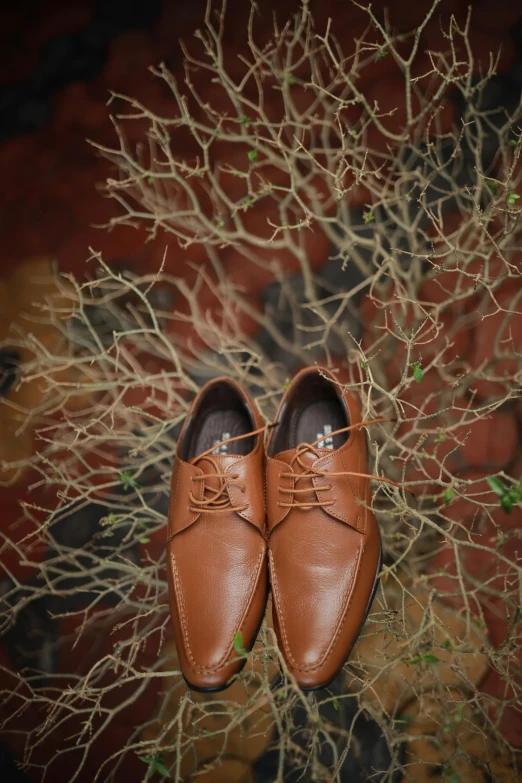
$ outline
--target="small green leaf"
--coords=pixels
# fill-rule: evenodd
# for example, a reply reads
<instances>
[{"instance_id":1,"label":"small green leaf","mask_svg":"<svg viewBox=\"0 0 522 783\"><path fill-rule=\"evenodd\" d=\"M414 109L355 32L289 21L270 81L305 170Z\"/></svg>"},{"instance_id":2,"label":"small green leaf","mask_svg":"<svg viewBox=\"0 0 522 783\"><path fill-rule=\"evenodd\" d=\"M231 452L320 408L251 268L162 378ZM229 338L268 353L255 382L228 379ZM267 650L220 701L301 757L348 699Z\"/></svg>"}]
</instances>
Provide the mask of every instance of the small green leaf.
<instances>
[{"instance_id":1,"label":"small green leaf","mask_svg":"<svg viewBox=\"0 0 522 783\"><path fill-rule=\"evenodd\" d=\"M219 219L218 218L217 223L218 228L223 228L225 224L224 221L225 220Z\"/></svg>"},{"instance_id":2,"label":"small green leaf","mask_svg":"<svg viewBox=\"0 0 522 783\"><path fill-rule=\"evenodd\" d=\"M375 220L375 216L371 210L370 210L363 212L363 219L366 224L371 222Z\"/></svg>"},{"instance_id":3,"label":"small green leaf","mask_svg":"<svg viewBox=\"0 0 522 783\"><path fill-rule=\"evenodd\" d=\"M507 513L510 513L514 504L512 498L510 494L505 494L501 499L501 506L503 510Z\"/></svg>"},{"instance_id":4,"label":"small green leaf","mask_svg":"<svg viewBox=\"0 0 522 783\"><path fill-rule=\"evenodd\" d=\"M514 505L520 504L522 501L522 482L515 486L508 487L501 480L493 476L487 477L487 481L492 490L500 497L500 506L506 513L510 513Z\"/></svg>"},{"instance_id":5,"label":"small green leaf","mask_svg":"<svg viewBox=\"0 0 522 783\"><path fill-rule=\"evenodd\" d=\"M361 359L360 365L363 370L367 369L366 368L366 362L362 360Z\"/></svg>"},{"instance_id":6,"label":"small green leaf","mask_svg":"<svg viewBox=\"0 0 522 783\"><path fill-rule=\"evenodd\" d=\"M336 697L334 698L332 703L335 710L338 711L339 711L340 707L340 704Z\"/></svg>"},{"instance_id":7,"label":"small green leaf","mask_svg":"<svg viewBox=\"0 0 522 783\"><path fill-rule=\"evenodd\" d=\"M165 777L170 777L170 774L165 765L162 761L157 760L155 766L155 770Z\"/></svg>"},{"instance_id":8,"label":"small green leaf","mask_svg":"<svg viewBox=\"0 0 522 783\"><path fill-rule=\"evenodd\" d=\"M247 653L243 646L243 636L241 631L238 631L235 635L233 641L234 650L238 655L242 657L246 657Z\"/></svg>"},{"instance_id":9,"label":"small green leaf","mask_svg":"<svg viewBox=\"0 0 522 783\"><path fill-rule=\"evenodd\" d=\"M283 386L283 387L285 390L289 388L290 384L290 381L286 382Z\"/></svg>"},{"instance_id":10,"label":"small green leaf","mask_svg":"<svg viewBox=\"0 0 522 783\"><path fill-rule=\"evenodd\" d=\"M421 367L421 363L417 362L413 367L413 375L414 379L417 383L421 383L423 381L424 375L423 371Z\"/></svg>"},{"instance_id":11,"label":"small green leaf","mask_svg":"<svg viewBox=\"0 0 522 783\"><path fill-rule=\"evenodd\" d=\"M151 176L149 176L147 181L149 185L152 185L155 181L155 177Z\"/></svg>"},{"instance_id":12,"label":"small green leaf","mask_svg":"<svg viewBox=\"0 0 522 783\"><path fill-rule=\"evenodd\" d=\"M289 85L294 86L296 82L295 78L293 76L289 75L287 79Z\"/></svg>"},{"instance_id":13,"label":"small green leaf","mask_svg":"<svg viewBox=\"0 0 522 783\"><path fill-rule=\"evenodd\" d=\"M381 49L377 54L377 60L380 60L385 58L390 53L385 49Z\"/></svg>"},{"instance_id":14,"label":"small green leaf","mask_svg":"<svg viewBox=\"0 0 522 783\"><path fill-rule=\"evenodd\" d=\"M357 138L358 136L359 135L357 130L351 128L350 133L353 136L351 137Z\"/></svg>"},{"instance_id":15,"label":"small green leaf","mask_svg":"<svg viewBox=\"0 0 522 783\"><path fill-rule=\"evenodd\" d=\"M448 639L446 639L443 646L444 646L445 649L451 649L451 641Z\"/></svg>"},{"instance_id":16,"label":"small green leaf","mask_svg":"<svg viewBox=\"0 0 522 783\"><path fill-rule=\"evenodd\" d=\"M163 754L159 754L155 755L141 756L137 758L149 766L149 770L147 772L145 780L149 780L157 772L163 777L170 777L170 774L165 765Z\"/></svg>"},{"instance_id":17,"label":"small green leaf","mask_svg":"<svg viewBox=\"0 0 522 783\"><path fill-rule=\"evenodd\" d=\"M492 194L496 194L498 189L497 185L494 181L486 179L485 181L488 188Z\"/></svg>"},{"instance_id":18,"label":"small green leaf","mask_svg":"<svg viewBox=\"0 0 522 783\"><path fill-rule=\"evenodd\" d=\"M508 204L512 205L516 204L515 203L520 197L519 195L515 193L511 193L510 195L509 193L507 200Z\"/></svg>"},{"instance_id":19,"label":"small green leaf","mask_svg":"<svg viewBox=\"0 0 522 783\"><path fill-rule=\"evenodd\" d=\"M249 116L245 115L240 115L238 119L241 124L242 125L247 128L248 128L250 123L251 123L251 119Z\"/></svg>"},{"instance_id":20,"label":"small green leaf","mask_svg":"<svg viewBox=\"0 0 522 783\"><path fill-rule=\"evenodd\" d=\"M502 497L506 493L506 488L504 484L501 480L494 476L487 476L486 480L491 489L497 494Z\"/></svg>"},{"instance_id":21,"label":"small green leaf","mask_svg":"<svg viewBox=\"0 0 522 783\"><path fill-rule=\"evenodd\" d=\"M412 665L417 665L422 662L426 663L431 664L439 662L439 658L434 655L427 655L421 654L416 658L406 662Z\"/></svg>"},{"instance_id":22,"label":"small green leaf","mask_svg":"<svg viewBox=\"0 0 522 783\"><path fill-rule=\"evenodd\" d=\"M151 539L145 536L137 539L139 543L144 544L145 544L149 543Z\"/></svg>"},{"instance_id":23,"label":"small green leaf","mask_svg":"<svg viewBox=\"0 0 522 783\"><path fill-rule=\"evenodd\" d=\"M126 491L130 489L138 490L141 486L135 480L132 476L130 471L124 471L118 476L119 480L123 485L124 490Z\"/></svg>"},{"instance_id":24,"label":"small green leaf","mask_svg":"<svg viewBox=\"0 0 522 783\"><path fill-rule=\"evenodd\" d=\"M254 162L257 158L258 154L256 150L249 150L247 154L248 158L250 162Z\"/></svg>"},{"instance_id":25,"label":"small green leaf","mask_svg":"<svg viewBox=\"0 0 522 783\"><path fill-rule=\"evenodd\" d=\"M447 507L450 503L450 502L455 495L455 494L454 490L450 488L450 489L445 490L444 495L444 503Z\"/></svg>"},{"instance_id":26,"label":"small green leaf","mask_svg":"<svg viewBox=\"0 0 522 783\"><path fill-rule=\"evenodd\" d=\"M515 139L510 139L509 142L512 145L516 147L519 143L519 140Z\"/></svg>"}]
</instances>

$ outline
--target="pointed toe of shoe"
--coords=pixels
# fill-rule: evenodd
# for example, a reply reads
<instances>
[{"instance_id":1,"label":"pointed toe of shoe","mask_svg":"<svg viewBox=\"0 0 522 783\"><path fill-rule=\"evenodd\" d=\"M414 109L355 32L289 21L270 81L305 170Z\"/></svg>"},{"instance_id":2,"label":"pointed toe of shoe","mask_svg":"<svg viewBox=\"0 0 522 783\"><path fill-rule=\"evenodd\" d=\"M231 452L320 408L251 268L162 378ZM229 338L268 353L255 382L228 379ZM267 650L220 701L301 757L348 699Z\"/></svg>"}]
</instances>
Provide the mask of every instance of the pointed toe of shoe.
<instances>
[{"instance_id":1,"label":"pointed toe of shoe","mask_svg":"<svg viewBox=\"0 0 522 783\"><path fill-rule=\"evenodd\" d=\"M228 663L223 666L213 670L205 670L204 668L186 664L182 668L183 678L190 689L199 692L206 693L217 692L227 689L241 669L244 664L240 661L236 663Z\"/></svg>"},{"instance_id":2,"label":"pointed toe of shoe","mask_svg":"<svg viewBox=\"0 0 522 783\"><path fill-rule=\"evenodd\" d=\"M217 691L227 687L244 665L246 659L235 651L234 642L237 633L241 632L243 649L248 650L253 646L263 617L267 599L268 579L266 557L266 547L263 542L254 556L245 557L241 569L237 564L228 568L217 567L213 568L207 563L189 562L188 557L176 557L171 548L168 571L171 601L170 607L181 670L188 685L195 690L206 691Z\"/></svg>"},{"instance_id":3,"label":"pointed toe of shoe","mask_svg":"<svg viewBox=\"0 0 522 783\"><path fill-rule=\"evenodd\" d=\"M365 550L362 541L360 547L350 555L346 554L344 572L332 573L322 566L311 573L308 569L297 579L290 579L282 564L278 569L276 564L277 558L271 553L272 588L274 593L274 625L288 670L300 687L305 690L315 690L326 686L337 676L347 659L361 631L374 598L380 569L380 544ZM292 569L295 576L298 572L297 567ZM323 577L319 586L319 572Z\"/></svg>"}]
</instances>

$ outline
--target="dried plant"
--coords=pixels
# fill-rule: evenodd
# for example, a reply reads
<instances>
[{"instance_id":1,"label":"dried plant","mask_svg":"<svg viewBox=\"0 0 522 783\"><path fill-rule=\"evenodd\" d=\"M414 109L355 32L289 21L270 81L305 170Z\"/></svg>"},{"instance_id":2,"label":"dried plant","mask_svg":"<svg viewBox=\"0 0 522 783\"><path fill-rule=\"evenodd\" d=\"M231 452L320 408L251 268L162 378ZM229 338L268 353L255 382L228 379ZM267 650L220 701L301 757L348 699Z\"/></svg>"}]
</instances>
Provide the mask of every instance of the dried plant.
<instances>
[{"instance_id":1,"label":"dried plant","mask_svg":"<svg viewBox=\"0 0 522 783\"><path fill-rule=\"evenodd\" d=\"M164 65L153 71L171 93L172 113L163 117L131 98L116 120L117 148L101 150L115 162L118 174L106 186L123 209L115 223L141 224L165 247L165 263L144 276L113 271L96 255L99 273L89 281L63 280L59 306L49 302L48 315L71 348L67 356L37 349L20 382L39 378L54 394L32 414L39 419L38 454L32 463L44 483L58 487L58 508L25 508L35 531L19 545L20 560L29 564L37 546L48 551L37 580L27 586L14 579L4 595L4 627L9 629L24 606L47 597L56 616L77 617L79 637L88 629L118 636L112 654L99 657L89 671L46 682L43 671L21 675L7 699L12 715L3 730L15 730L23 710L36 707L41 721L26 738L26 762L50 773L38 750L58 733L70 739L56 746L56 756L80 752L74 780L80 779L90 750L128 704L153 682L162 689L163 707L114 758L100 760L96 781L116 780L123 758L137 754L144 760L143 773L167 773L176 782L221 766L242 729L240 747L262 737L276 749L275 780L340 781L343 767L360 752L354 726L361 713L376 720L389 749L388 768L367 770L371 780L417 780L423 765L441 780L503 780L521 769L520 753L505 740L503 722L521 699L521 567L515 551L520 535L517 498L512 494L513 526L499 525L500 498L518 485L510 460L499 458L490 441L501 428L503 442L516 435L513 416L520 391L521 250L520 246L521 107L492 109L488 98L495 71L495 58L477 75L467 25L443 24L443 50L426 54L419 45L424 28L437 14L437 1L414 35L396 34L368 8L366 32L344 49L333 28L315 29L306 1L298 15L275 29L271 41L256 42L256 10L251 13L245 58L231 62L222 44L226 8L208 7L204 29L185 51L185 78L175 78ZM402 489L376 483L372 503L380 525L385 556L381 586L362 637L334 688L306 697L289 678L267 618L233 701L227 691L214 700L184 691L170 638L164 558L147 557L147 543L163 535L177 428L203 379L227 373L247 386L268 422L293 369L315 362L337 369L339 381L359 395L365 418L390 417L394 422L370 429L371 471L401 482ZM367 69L390 63L402 74L404 116L382 108L358 86ZM99 528L79 540L74 532L92 503L101 507ZM486 670L497 672L506 685L501 700L481 691L479 680ZM499 647L488 638L486 623L491 614L506 621L506 637ZM147 129L137 150L128 143L125 127L140 121ZM475 358L490 320L495 324L490 354ZM325 268L311 260L317 242L330 255ZM270 287L265 299L252 293L250 277ZM74 365L74 384L58 371ZM125 699L115 701L112 692L124 683ZM433 754L418 758L421 739ZM209 734L213 755L204 755Z\"/></svg>"}]
</instances>

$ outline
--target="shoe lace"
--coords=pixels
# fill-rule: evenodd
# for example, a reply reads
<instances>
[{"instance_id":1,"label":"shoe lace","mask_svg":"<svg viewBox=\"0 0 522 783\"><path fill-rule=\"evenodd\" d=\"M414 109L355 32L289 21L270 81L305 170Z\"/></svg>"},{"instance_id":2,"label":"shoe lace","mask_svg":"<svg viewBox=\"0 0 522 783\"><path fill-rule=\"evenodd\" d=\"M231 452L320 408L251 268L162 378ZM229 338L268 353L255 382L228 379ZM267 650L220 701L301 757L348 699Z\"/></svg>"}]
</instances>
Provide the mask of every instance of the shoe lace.
<instances>
[{"instance_id":1,"label":"shoe lace","mask_svg":"<svg viewBox=\"0 0 522 783\"><path fill-rule=\"evenodd\" d=\"M191 477L191 482L203 482L203 498L197 498L191 490L189 497L190 505L188 510L192 513L218 513L231 510L238 513L248 508L248 503L234 505L229 497L228 488L231 484L239 484L242 492L246 493L246 483L240 479L238 473L221 472L217 462L209 455L217 449L226 444L257 435L267 430L271 425L265 425L257 430L225 439L215 444L209 449L192 460L192 464L196 465L203 457L212 467L212 471Z\"/></svg>"},{"instance_id":2,"label":"shoe lace","mask_svg":"<svg viewBox=\"0 0 522 783\"><path fill-rule=\"evenodd\" d=\"M321 470L305 464L301 456L310 452L319 458L321 454L315 447L317 443L324 439L323 435L310 444L306 443L300 443L290 463L291 469L296 462L301 469L300 473L290 472L281 474L281 478L288 478L294 481L292 488L278 488L281 493L294 495L305 493L315 489L314 485L300 488L296 487L297 482L303 479L311 479L317 476L347 476L368 478L400 488L402 484L379 475L349 471L343 471L337 472ZM321 507L333 505L335 500L315 501L298 501L285 503L278 501L279 506L287 508L298 508L302 510L307 510L313 507ZM341 428L328 435L332 436L368 425L393 421L388 418L376 418ZM321 492L333 489L332 484L320 487ZM409 488L403 488L408 492L413 493Z\"/></svg>"}]
</instances>

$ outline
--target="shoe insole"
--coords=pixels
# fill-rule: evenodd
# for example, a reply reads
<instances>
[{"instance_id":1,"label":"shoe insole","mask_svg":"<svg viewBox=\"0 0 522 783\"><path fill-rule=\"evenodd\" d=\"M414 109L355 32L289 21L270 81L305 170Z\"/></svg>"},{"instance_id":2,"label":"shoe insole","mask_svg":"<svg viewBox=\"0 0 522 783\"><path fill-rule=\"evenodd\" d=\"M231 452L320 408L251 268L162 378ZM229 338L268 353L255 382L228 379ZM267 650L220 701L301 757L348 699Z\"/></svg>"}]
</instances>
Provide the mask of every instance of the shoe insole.
<instances>
[{"instance_id":1,"label":"shoe insole","mask_svg":"<svg viewBox=\"0 0 522 783\"><path fill-rule=\"evenodd\" d=\"M340 447L346 440L350 432L342 433L332 436L330 433L347 426L349 422L340 402L334 399L311 402L304 407L296 409L293 415L289 430L289 438L290 442L288 448L295 448L301 443L313 443L320 438L322 439L316 444L316 448L326 448L334 450Z\"/></svg>"},{"instance_id":2,"label":"shoe insole","mask_svg":"<svg viewBox=\"0 0 522 783\"><path fill-rule=\"evenodd\" d=\"M205 452L215 446L215 453L245 455L253 449L253 437L240 439L231 443L216 446L222 441L238 435L246 434L252 431L252 424L246 411L231 409L214 409L201 416L190 443L188 459L192 459Z\"/></svg>"}]
</instances>

